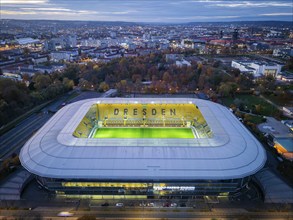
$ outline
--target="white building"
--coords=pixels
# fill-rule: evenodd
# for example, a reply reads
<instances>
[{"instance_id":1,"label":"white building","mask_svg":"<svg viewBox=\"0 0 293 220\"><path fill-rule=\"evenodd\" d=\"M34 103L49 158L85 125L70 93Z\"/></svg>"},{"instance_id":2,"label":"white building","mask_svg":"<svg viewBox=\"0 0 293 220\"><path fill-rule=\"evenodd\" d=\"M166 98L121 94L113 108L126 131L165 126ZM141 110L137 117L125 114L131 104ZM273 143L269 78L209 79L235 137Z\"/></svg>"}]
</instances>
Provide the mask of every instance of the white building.
<instances>
[{"instance_id":1,"label":"white building","mask_svg":"<svg viewBox=\"0 0 293 220\"><path fill-rule=\"evenodd\" d=\"M243 73L248 73L253 74L254 77L257 77L271 75L275 77L281 72L282 65L274 63L261 62L241 61L232 61L232 62L231 66L240 70L242 74Z\"/></svg>"},{"instance_id":2,"label":"white building","mask_svg":"<svg viewBox=\"0 0 293 220\"><path fill-rule=\"evenodd\" d=\"M81 41L81 46L92 47L100 47L101 45L101 41L97 39L96 39L88 38L90 39L85 39Z\"/></svg>"},{"instance_id":3,"label":"white building","mask_svg":"<svg viewBox=\"0 0 293 220\"><path fill-rule=\"evenodd\" d=\"M181 68L182 67L186 66L187 67L191 66L191 63L186 60L182 59L183 60L177 60L176 62L176 66Z\"/></svg>"},{"instance_id":4,"label":"white building","mask_svg":"<svg viewBox=\"0 0 293 220\"><path fill-rule=\"evenodd\" d=\"M51 55L51 60L56 61L57 61L57 62L62 60L67 61L71 61L75 60L78 55L78 51L76 50L77 51L73 50L75 51L57 51L51 52L50 57Z\"/></svg>"}]
</instances>

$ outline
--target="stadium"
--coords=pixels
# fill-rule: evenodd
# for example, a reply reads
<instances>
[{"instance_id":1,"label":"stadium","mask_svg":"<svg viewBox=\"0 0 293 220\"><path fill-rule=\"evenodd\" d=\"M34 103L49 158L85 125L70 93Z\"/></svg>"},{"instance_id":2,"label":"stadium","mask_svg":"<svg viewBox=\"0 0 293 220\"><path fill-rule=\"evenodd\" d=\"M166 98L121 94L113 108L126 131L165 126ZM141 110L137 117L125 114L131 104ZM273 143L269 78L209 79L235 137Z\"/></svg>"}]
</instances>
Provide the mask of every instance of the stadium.
<instances>
[{"instance_id":1,"label":"stadium","mask_svg":"<svg viewBox=\"0 0 293 220\"><path fill-rule=\"evenodd\" d=\"M206 100L182 98L99 98L85 100L69 104L58 111L23 147L20 154L20 159L23 167L36 176L37 181L45 188L55 193L60 197L71 197L101 199L136 199L159 198L192 198L196 196L211 195L217 196L234 194L246 187L252 176L264 166L266 159L266 155L261 145L245 127L226 107Z\"/></svg>"}]
</instances>

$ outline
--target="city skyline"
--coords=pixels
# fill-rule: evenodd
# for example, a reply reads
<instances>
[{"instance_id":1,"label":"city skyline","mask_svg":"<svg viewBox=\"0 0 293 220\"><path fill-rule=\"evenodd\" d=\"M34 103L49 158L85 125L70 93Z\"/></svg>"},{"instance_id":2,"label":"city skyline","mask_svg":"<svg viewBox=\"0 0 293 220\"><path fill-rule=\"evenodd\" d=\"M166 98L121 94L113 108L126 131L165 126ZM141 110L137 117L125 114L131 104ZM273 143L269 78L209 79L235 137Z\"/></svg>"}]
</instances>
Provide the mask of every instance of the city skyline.
<instances>
[{"instance_id":1,"label":"city skyline","mask_svg":"<svg viewBox=\"0 0 293 220\"><path fill-rule=\"evenodd\" d=\"M270 20L283 21L292 21L292 12L293 6L291 0L274 1L254 0L246 1L224 0L176 0L166 1L144 0L140 1L134 0L127 0L122 2L117 0L103 1L83 0L85 1L76 0L72 1L58 0L1 0L1 19L20 19L71 20L113 21L140 22L153 22L176 23L194 22L243 21L266 21Z\"/></svg>"}]
</instances>

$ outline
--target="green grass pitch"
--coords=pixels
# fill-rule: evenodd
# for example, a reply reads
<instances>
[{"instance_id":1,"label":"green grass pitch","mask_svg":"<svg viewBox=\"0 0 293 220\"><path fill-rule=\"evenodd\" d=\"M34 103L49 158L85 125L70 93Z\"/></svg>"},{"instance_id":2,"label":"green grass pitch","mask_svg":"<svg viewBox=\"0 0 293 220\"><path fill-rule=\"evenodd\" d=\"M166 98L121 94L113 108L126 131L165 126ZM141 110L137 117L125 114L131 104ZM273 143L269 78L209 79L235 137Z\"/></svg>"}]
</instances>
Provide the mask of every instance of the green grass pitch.
<instances>
[{"instance_id":1,"label":"green grass pitch","mask_svg":"<svg viewBox=\"0 0 293 220\"><path fill-rule=\"evenodd\" d=\"M93 137L96 138L194 138L193 131L189 128L99 128L95 133Z\"/></svg>"}]
</instances>

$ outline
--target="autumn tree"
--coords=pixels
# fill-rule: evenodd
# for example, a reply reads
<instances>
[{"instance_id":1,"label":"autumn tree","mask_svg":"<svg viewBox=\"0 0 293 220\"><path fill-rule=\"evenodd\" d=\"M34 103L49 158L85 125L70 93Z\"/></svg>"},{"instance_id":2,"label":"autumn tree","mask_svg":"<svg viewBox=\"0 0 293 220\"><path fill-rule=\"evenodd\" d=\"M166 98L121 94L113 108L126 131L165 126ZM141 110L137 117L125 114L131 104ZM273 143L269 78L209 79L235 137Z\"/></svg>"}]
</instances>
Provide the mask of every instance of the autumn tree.
<instances>
[{"instance_id":1,"label":"autumn tree","mask_svg":"<svg viewBox=\"0 0 293 220\"><path fill-rule=\"evenodd\" d=\"M236 91L237 91L238 85L236 83L230 82L222 82L220 85L219 90L220 91L218 91L220 95L225 96L223 97L231 96L233 97L234 96Z\"/></svg>"},{"instance_id":2,"label":"autumn tree","mask_svg":"<svg viewBox=\"0 0 293 220\"><path fill-rule=\"evenodd\" d=\"M99 89L98 87L99 92L104 92L109 90L109 86L106 82L102 82L101 84L100 82Z\"/></svg>"},{"instance_id":3,"label":"autumn tree","mask_svg":"<svg viewBox=\"0 0 293 220\"><path fill-rule=\"evenodd\" d=\"M47 75L40 74L36 74L33 78L34 83L34 87L39 91L45 89L52 83L51 78Z\"/></svg>"}]
</instances>

